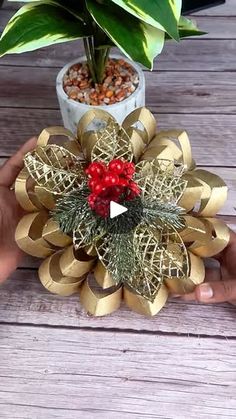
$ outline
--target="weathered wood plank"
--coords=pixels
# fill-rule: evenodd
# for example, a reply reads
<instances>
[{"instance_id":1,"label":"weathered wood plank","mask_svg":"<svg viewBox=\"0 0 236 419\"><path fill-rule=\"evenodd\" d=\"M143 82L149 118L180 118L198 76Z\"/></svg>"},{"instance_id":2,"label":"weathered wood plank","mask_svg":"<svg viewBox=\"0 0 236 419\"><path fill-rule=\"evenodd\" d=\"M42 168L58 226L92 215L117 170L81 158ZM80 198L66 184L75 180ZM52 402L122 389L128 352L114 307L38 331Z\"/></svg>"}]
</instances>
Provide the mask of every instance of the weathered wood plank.
<instances>
[{"instance_id":1,"label":"weathered wood plank","mask_svg":"<svg viewBox=\"0 0 236 419\"><path fill-rule=\"evenodd\" d=\"M154 70L185 71L226 71L235 70L235 58L236 40L206 40L196 39L192 42L189 40L184 40L179 43L172 42L166 43L165 47L162 53L154 62ZM72 43L61 44L23 54L15 54L7 55L0 59L0 65L5 65L39 67L63 67L67 62L71 61L84 54L82 45L80 41ZM119 51L114 49L114 53ZM201 58L199 60L199 53Z\"/></svg>"},{"instance_id":2,"label":"weathered wood plank","mask_svg":"<svg viewBox=\"0 0 236 419\"><path fill-rule=\"evenodd\" d=\"M154 114L157 120L158 129L165 129L178 128L187 130L191 141L193 155L199 165L226 166L224 165L236 167L235 137L236 127L236 119L234 115L227 115L223 114L215 115L165 114L158 114ZM60 113L56 110L34 109L8 109L0 108L0 129L2 141L0 141L0 156L10 156L22 144L30 137L39 134L41 130L47 126L58 125L62 124Z\"/></svg>"},{"instance_id":3,"label":"weathered wood plank","mask_svg":"<svg viewBox=\"0 0 236 419\"><path fill-rule=\"evenodd\" d=\"M235 366L236 342L219 339L202 339L194 338L92 331L50 329L26 327L2 326L1 331L1 380L0 384L1 406L1 417L12 419L12 417L44 419L46 408L47 417L76 419L80 417L87 419L104 417L110 419L131 418L157 418L182 419L187 416L189 419L234 418L236 413L235 386Z\"/></svg>"},{"instance_id":4,"label":"weathered wood plank","mask_svg":"<svg viewBox=\"0 0 236 419\"><path fill-rule=\"evenodd\" d=\"M235 315L236 311L235 306L228 304L209 305L197 304L183 301L178 298L170 300L157 316L149 318L130 311L124 304L118 311L108 316L96 318L87 315L79 302L79 297L77 294L70 297L62 297L56 296L50 293L41 285L36 271L22 269L15 272L9 280L1 285L0 302L0 322L5 323L17 323L43 325L68 326L111 329L147 331L177 334L186 334L215 336L232 337L236 337Z\"/></svg>"},{"instance_id":5,"label":"weathered wood plank","mask_svg":"<svg viewBox=\"0 0 236 419\"><path fill-rule=\"evenodd\" d=\"M200 16L210 16L214 17L219 16L236 16L236 5L235 0L226 0L226 2L222 5L221 5L207 9L202 10L194 14L193 13L193 17Z\"/></svg>"},{"instance_id":6,"label":"weathered wood plank","mask_svg":"<svg viewBox=\"0 0 236 419\"><path fill-rule=\"evenodd\" d=\"M235 76L233 72L170 72L146 72L147 89L146 90L147 104L155 113L193 113L197 114L216 113L225 113L236 114L236 102L235 98L236 84ZM2 66L0 69L0 80L5 80L1 87L1 99L0 108L7 107L17 108L21 107L30 108L42 108L57 109L58 105L55 93L55 81L57 72L57 68L41 68L17 67Z\"/></svg>"}]
</instances>

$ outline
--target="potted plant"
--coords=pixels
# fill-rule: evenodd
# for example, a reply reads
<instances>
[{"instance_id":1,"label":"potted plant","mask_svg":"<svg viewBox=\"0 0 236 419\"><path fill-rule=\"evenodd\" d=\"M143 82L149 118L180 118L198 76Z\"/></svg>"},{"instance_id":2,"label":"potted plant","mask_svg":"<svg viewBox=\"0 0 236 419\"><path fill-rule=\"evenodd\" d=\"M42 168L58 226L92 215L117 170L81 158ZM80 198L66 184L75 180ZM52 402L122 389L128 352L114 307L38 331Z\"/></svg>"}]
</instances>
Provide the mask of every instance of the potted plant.
<instances>
[{"instance_id":1,"label":"potted plant","mask_svg":"<svg viewBox=\"0 0 236 419\"><path fill-rule=\"evenodd\" d=\"M33 50L50 45L83 38L85 55L66 65L60 72L57 78L57 92L64 124L68 128L74 131L80 118L92 105L109 111L120 123L134 108L145 105L145 81L143 73L137 62L147 68L152 70L154 58L161 53L166 39L173 39L177 41L182 37L203 34L197 28L193 22L181 16L182 0L129 0L56 0L30 1L24 0L27 4L20 8L15 15L11 18L2 34L0 41L0 56L10 53L20 53ZM113 46L117 46L128 59L110 55L110 51Z\"/></svg>"}]
</instances>

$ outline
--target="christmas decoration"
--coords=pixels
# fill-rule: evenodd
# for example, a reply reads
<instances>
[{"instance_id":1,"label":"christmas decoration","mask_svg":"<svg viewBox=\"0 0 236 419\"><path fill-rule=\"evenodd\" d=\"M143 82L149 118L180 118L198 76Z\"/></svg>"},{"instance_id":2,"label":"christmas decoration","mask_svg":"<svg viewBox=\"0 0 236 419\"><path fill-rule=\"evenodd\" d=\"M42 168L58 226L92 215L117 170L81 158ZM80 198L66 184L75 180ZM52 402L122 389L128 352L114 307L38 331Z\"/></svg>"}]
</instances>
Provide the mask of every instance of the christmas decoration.
<instances>
[{"instance_id":1,"label":"christmas decoration","mask_svg":"<svg viewBox=\"0 0 236 419\"><path fill-rule=\"evenodd\" d=\"M203 282L205 273L203 258L215 255L227 245L229 238L228 227L219 219L213 218L223 204L227 196L227 187L218 176L201 169L196 169L191 153L190 143L186 132L177 130L156 132L156 122L152 114L145 108L140 108L128 115L121 128L109 113L99 110L92 110L85 114L78 125L77 139L67 130L61 127L53 127L43 130L39 137L36 149L25 156L25 166L15 183L16 197L26 213L19 223L16 232L16 240L20 248L34 256L45 258L39 269L39 277L42 283L49 291L64 296L79 292L81 302L87 311L95 315L104 315L115 311L123 300L133 310L146 315L154 315L163 307L170 292L181 294L192 291L197 284ZM111 201L127 207L125 212L116 217L110 217ZM67 140L61 145L54 142L60 136L65 136Z\"/></svg>"}]
</instances>

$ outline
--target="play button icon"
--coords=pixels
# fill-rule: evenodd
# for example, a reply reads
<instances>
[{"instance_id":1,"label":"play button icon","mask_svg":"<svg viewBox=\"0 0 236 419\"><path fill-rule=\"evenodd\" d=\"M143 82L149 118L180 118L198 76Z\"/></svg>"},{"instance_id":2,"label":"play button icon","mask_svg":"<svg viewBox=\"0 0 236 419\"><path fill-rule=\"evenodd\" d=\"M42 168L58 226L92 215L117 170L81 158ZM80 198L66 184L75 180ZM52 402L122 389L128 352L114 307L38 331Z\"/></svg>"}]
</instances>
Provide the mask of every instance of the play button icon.
<instances>
[{"instance_id":1,"label":"play button icon","mask_svg":"<svg viewBox=\"0 0 236 419\"><path fill-rule=\"evenodd\" d=\"M128 209L122 205L119 204L113 201L111 201L110 204L110 218L112 219L128 211Z\"/></svg>"}]
</instances>

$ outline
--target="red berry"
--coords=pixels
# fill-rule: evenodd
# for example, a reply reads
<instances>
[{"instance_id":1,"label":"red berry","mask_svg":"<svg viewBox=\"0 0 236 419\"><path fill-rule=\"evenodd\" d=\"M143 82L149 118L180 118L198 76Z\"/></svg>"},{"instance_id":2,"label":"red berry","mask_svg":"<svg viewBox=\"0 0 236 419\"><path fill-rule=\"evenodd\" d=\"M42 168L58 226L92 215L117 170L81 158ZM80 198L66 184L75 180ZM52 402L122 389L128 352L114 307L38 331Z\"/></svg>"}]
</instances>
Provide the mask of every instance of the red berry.
<instances>
[{"instance_id":1,"label":"red berry","mask_svg":"<svg viewBox=\"0 0 236 419\"><path fill-rule=\"evenodd\" d=\"M94 190L94 189L97 184L97 180L93 179L89 180L89 184L88 182L89 187L93 192Z\"/></svg>"},{"instance_id":2,"label":"red berry","mask_svg":"<svg viewBox=\"0 0 236 419\"><path fill-rule=\"evenodd\" d=\"M122 195L124 191L124 187L122 186L116 185L118 186L114 186L112 189L112 195L118 196Z\"/></svg>"},{"instance_id":3,"label":"red berry","mask_svg":"<svg viewBox=\"0 0 236 419\"><path fill-rule=\"evenodd\" d=\"M134 194L138 195L140 194L140 190L139 186L134 182L132 180L129 184L129 188Z\"/></svg>"},{"instance_id":4,"label":"red berry","mask_svg":"<svg viewBox=\"0 0 236 419\"><path fill-rule=\"evenodd\" d=\"M117 174L114 174L109 172L104 176L103 181L104 185L107 186L111 186L119 184L119 178Z\"/></svg>"},{"instance_id":5,"label":"red berry","mask_svg":"<svg viewBox=\"0 0 236 419\"><path fill-rule=\"evenodd\" d=\"M123 173L123 175L129 179L131 179L133 176L135 172L135 167L134 163L130 162L126 162L124 166Z\"/></svg>"},{"instance_id":6,"label":"red berry","mask_svg":"<svg viewBox=\"0 0 236 419\"><path fill-rule=\"evenodd\" d=\"M115 159L111 161L108 166L110 171L111 171L116 174L118 174L118 175L122 173L124 168L124 164L122 160L118 159Z\"/></svg>"},{"instance_id":7,"label":"red berry","mask_svg":"<svg viewBox=\"0 0 236 419\"><path fill-rule=\"evenodd\" d=\"M96 185L94 187L93 192L97 195L101 194L103 192L104 188L104 187L102 183L96 183Z\"/></svg>"},{"instance_id":8,"label":"red berry","mask_svg":"<svg viewBox=\"0 0 236 419\"><path fill-rule=\"evenodd\" d=\"M88 198L88 202L91 208L94 209L95 205L96 205L96 201L97 197L95 194L90 194Z\"/></svg>"},{"instance_id":9,"label":"red berry","mask_svg":"<svg viewBox=\"0 0 236 419\"><path fill-rule=\"evenodd\" d=\"M86 170L86 174L90 175L93 178L101 178L104 174L106 171L106 165L104 163L100 162L94 162L89 165L89 166Z\"/></svg>"},{"instance_id":10,"label":"red berry","mask_svg":"<svg viewBox=\"0 0 236 419\"><path fill-rule=\"evenodd\" d=\"M119 185L124 187L129 185L129 180L125 179L127 178L121 177L119 179Z\"/></svg>"}]
</instances>

